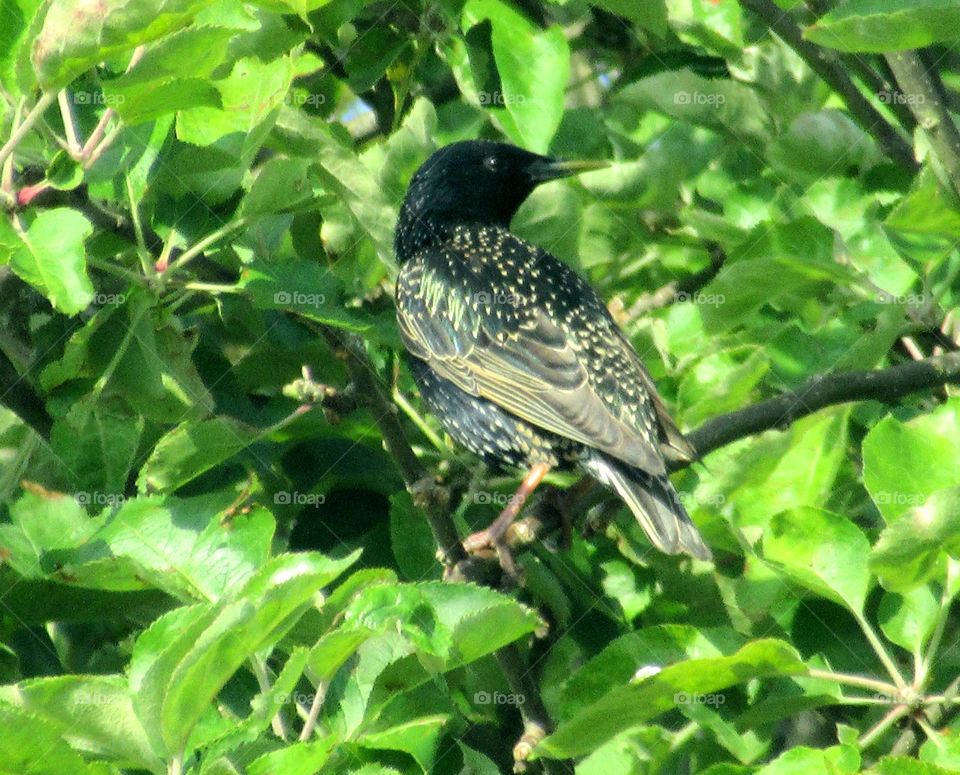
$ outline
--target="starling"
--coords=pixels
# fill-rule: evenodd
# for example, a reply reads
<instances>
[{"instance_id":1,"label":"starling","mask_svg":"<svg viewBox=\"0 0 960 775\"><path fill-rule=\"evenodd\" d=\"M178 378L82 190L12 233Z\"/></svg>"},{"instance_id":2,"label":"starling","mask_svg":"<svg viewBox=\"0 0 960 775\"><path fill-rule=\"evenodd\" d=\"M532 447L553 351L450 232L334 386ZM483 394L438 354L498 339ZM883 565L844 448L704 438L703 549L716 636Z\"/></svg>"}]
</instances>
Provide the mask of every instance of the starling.
<instances>
[{"instance_id":1,"label":"starling","mask_svg":"<svg viewBox=\"0 0 960 775\"><path fill-rule=\"evenodd\" d=\"M412 374L424 401L452 437L491 465L523 467L528 472L513 499L491 526L464 541L469 550L491 545L505 555L504 535L524 502L551 468L579 467L615 490L631 510L653 544L666 553L684 552L704 560L711 555L668 480L665 460L692 460L695 453L667 412L647 369L596 293L574 270L543 249L510 233L508 224L522 203L538 184L606 165L593 162L563 162L506 144L487 141L462 141L440 148L418 169L408 186L395 231L395 253L401 266L396 291L399 330L409 354Z\"/></svg>"}]
</instances>

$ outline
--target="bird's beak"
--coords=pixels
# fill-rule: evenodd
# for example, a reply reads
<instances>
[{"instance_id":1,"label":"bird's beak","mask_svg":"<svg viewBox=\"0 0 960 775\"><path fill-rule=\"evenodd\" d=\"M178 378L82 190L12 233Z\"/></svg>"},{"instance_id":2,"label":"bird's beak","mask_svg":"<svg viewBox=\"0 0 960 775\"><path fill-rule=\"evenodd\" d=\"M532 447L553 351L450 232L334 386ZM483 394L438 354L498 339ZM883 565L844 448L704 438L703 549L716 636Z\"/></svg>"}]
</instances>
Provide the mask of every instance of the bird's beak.
<instances>
[{"instance_id":1,"label":"bird's beak","mask_svg":"<svg viewBox=\"0 0 960 775\"><path fill-rule=\"evenodd\" d=\"M533 162L528 168L528 172L532 180L538 183L579 174L586 172L605 168L609 166L609 162L602 160L560 160L544 157Z\"/></svg>"}]
</instances>

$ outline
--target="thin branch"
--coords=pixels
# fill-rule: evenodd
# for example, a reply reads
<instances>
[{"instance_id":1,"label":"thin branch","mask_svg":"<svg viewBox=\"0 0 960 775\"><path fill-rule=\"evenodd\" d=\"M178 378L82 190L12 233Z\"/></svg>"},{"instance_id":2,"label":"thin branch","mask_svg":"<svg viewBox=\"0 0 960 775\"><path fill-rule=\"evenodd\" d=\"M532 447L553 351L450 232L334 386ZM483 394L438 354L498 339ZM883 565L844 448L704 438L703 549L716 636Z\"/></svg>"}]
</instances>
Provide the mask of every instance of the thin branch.
<instances>
[{"instance_id":1,"label":"thin branch","mask_svg":"<svg viewBox=\"0 0 960 775\"><path fill-rule=\"evenodd\" d=\"M513 749L514 763L514 772L525 772L528 758L538 743L554 729L552 723L540 697L536 683L533 679L517 646L512 644L499 649L496 653L497 660L517 701L517 705L524 723L524 732ZM551 760L542 760L547 773L573 773L571 762Z\"/></svg>"},{"instance_id":2,"label":"thin branch","mask_svg":"<svg viewBox=\"0 0 960 775\"><path fill-rule=\"evenodd\" d=\"M448 508L446 493L432 483L432 478L411 448L398 418L396 406L384 396L373 368L359 340L329 327L320 327L320 331L334 350L343 352L350 378L358 397L370 410L383 437L385 446L397 465L407 487L422 506L445 566L455 565L467 558Z\"/></svg>"},{"instance_id":3,"label":"thin branch","mask_svg":"<svg viewBox=\"0 0 960 775\"><path fill-rule=\"evenodd\" d=\"M709 420L686 436L701 456L739 439L775 428L784 429L795 421L828 406L856 401L875 400L890 403L908 394L951 384L960 384L960 351L878 370L845 372L814 376L794 391Z\"/></svg>"},{"instance_id":4,"label":"thin branch","mask_svg":"<svg viewBox=\"0 0 960 775\"><path fill-rule=\"evenodd\" d=\"M910 143L886 119L859 90L834 54L804 39L800 28L787 13L770 0L740 0L740 4L764 21L770 29L797 53L844 101L848 109L864 130L873 135L888 157L909 172L915 173L918 169Z\"/></svg>"},{"instance_id":5,"label":"thin branch","mask_svg":"<svg viewBox=\"0 0 960 775\"><path fill-rule=\"evenodd\" d=\"M935 71L926 68L916 51L902 51L884 55L903 93L914 99L908 101L909 106L929 138L935 154L947 173L955 192L960 193L960 132L947 110L943 85Z\"/></svg>"},{"instance_id":6,"label":"thin branch","mask_svg":"<svg viewBox=\"0 0 960 775\"><path fill-rule=\"evenodd\" d=\"M858 741L858 746L862 750L868 747L887 731L887 729L909 713L909 708L903 705L899 705L891 710L873 727L864 734Z\"/></svg>"},{"instance_id":7,"label":"thin branch","mask_svg":"<svg viewBox=\"0 0 960 775\"><path fill-rule=\"evenodd\" d=\"M854 674L811 668L808 672L808 677L825 680L871 690L887 697L896 697L899 688L890 683L867 677Z\"/></svg>"},{"instance_id":8,"label":"thin branch","mask_svg":"<svg viewBox=\"0 0 960 775\"><path fill-rule=\"evenodd\" d=\"M44 92L37 102L20 124L13 132L6 144L0 149L0 164L4 161L13 151L18 144L31 129L44 112L57 98L57 94L53 92Z\"/></svg>"},{"instance_id":9,"label":"thin branch","mask_svg":"<svg viewBox=\"0 0 960 775\"><path fill-rule=\"evenodd\" d=\"M65 132L67 148L68 153L75 159L79 157L81 153L81 149L71 102L67 90L63 89L57 95L58 104Z\"/></svg>"}]
</instances>

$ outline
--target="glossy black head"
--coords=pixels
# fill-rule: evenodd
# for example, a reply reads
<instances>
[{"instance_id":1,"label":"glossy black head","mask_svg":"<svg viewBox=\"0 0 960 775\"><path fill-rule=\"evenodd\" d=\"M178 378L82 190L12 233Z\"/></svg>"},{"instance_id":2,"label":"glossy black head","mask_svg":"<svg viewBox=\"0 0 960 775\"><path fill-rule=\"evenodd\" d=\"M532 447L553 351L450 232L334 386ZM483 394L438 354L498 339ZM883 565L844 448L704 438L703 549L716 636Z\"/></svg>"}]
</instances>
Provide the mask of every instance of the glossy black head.
<instances>
[{"instance_id":1,"label":"glossy black head","mask_svg":"<svg viewBox=\"0 0 960 775\"><path fill-rule=\"evenodd\" d=\"M565 162L530 152L512 145L488 141L474 140L459 142L443 147L430 156L414 175L409 185L398 221L395 239L397 258L401 263L436 239L441 239L447 228L460 223L480 223L507 226L519 207L538 184L600 166L592 162Z\"/></svg>"}]
</instances>

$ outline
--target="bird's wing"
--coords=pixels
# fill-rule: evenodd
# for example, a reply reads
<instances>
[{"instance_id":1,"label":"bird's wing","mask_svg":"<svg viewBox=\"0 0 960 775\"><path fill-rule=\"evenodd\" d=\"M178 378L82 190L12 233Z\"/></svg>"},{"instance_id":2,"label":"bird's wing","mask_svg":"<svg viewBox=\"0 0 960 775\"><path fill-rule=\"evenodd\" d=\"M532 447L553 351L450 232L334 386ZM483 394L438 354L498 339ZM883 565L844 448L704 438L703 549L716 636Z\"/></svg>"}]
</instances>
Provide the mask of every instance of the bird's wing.
<instances>
[{"instance_id":1,"label":"bird's wing","mask_svg":"<svg viewBox=\"0 0 960 775\"><path fill-rule=\"evenodd\" d=\"M603 451L649 473L660 476L666 471L659 445L675 432L682 439L672 422L664 429L659 418L667 414L635 352L613 323L598 297L579 276L551 255L510 236L526 252L512 251L513 266L486 260L475 251L467 257L448 248L436 249L405 263L397 284L398 318L402 337L411 354L427 362L436 372L469 393L487 398L511 413L545 429Z\"/></svg>"}]
</instances>

